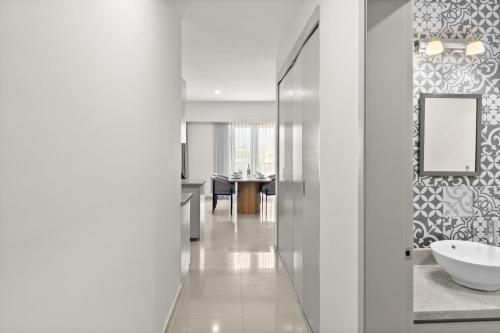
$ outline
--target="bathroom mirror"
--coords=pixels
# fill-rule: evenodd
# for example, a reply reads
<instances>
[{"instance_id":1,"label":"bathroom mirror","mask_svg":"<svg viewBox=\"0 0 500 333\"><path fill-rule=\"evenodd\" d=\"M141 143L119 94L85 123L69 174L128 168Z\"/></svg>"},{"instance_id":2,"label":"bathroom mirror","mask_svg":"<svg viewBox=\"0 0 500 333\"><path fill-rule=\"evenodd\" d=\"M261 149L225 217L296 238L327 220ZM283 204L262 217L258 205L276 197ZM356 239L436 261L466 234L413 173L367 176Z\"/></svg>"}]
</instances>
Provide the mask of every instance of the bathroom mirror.
<instances>
[{"instance_id":1,"label":"bathroom mirror","mask_svg":"<svg viewBox=\"0 0 500 333\"><path fill-rule=\"evenodd\" d=\"M420 160L419 171L420 175L443 176L478 176L480 172L481 107L481 95L473 94L420 94Z\"/></svg>"}]
</instances>

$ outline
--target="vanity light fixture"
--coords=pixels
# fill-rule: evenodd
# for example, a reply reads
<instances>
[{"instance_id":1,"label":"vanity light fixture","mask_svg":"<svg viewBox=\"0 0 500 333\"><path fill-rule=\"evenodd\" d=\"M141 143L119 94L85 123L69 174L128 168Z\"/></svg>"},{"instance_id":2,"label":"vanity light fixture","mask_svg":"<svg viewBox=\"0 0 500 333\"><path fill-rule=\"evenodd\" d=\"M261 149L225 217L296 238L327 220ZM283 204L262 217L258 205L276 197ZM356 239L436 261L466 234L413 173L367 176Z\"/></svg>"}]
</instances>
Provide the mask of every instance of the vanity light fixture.
<instances>
[{"instance_id":1,"label":"vanity light fixture","mask_svg":"<svg viewBox=\"0 0 500 333\"><path fill-rule=\"evenodd\" d=\"M428 56L433 56L438 55L446 51L452 54L463 54L467 56L471 56L478 55L485 52L485 46L483 42L478 38L474 37L468 40L464 39L442 39L439 37L432 37L430 40L426 39L420 39L415 42L415 49L419 52L427 55Z\"/></svg>"},{"instance_id":2,"label":"vanity light fixture","mask_svg":"<svg viewBox=\"0 0 500 333\"><path fill-rule=\"evenodd\" d=\"M432 37L430 41L427 43L426 50L426 54L429 56L439 55L439 54L443 53L444 49L443 43L440 37Z\"/></svg>"},{"instance_id":3,"label":"vanity light fixture","mask_svg":"<svg viewBox=\"0 0 500 333\"><path fill-rule=\"evenodd\" d=\"M478 55L484 52L485 52L485 47L483 43L480 39L473 38L468 41L466 48L466 55L469 56Z\"/></svg>"}]
</instances>

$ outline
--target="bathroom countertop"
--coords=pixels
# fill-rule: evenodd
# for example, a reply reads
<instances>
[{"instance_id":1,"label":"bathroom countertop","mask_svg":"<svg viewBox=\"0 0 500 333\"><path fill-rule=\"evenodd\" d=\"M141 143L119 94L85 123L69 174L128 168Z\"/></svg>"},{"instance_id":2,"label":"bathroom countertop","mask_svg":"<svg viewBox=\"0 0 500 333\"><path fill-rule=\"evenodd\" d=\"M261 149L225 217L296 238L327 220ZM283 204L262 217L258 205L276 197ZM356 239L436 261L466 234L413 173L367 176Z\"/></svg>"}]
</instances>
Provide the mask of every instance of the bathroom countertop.
<instances>
[{"instance_id":1,"label":"bathroom countertop","mask_svg":"<svg viewBox=\"0 0 500 333\"><path fill-rule=\"evenodd\" d=\"M466 321L491 320L500 320L500 291L490 292L478 291L463 287L453 282L449 276L439 265L434 264L426 265L414 265L414 319L416 323L421 322Z\"/></svg>"}]
</instances>

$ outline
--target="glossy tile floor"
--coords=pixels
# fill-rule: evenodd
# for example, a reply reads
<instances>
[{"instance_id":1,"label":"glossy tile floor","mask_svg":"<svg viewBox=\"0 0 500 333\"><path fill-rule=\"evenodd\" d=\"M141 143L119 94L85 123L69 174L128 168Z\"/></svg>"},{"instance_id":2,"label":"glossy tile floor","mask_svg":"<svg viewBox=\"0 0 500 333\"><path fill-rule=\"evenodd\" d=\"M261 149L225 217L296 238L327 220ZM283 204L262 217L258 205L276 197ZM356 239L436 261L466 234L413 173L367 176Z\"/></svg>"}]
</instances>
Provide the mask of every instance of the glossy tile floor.
<instances>
[{"instance_id":1,"label":"glossy tile floor","mask_svg":"<svg viewBox=\"0 0 500 333\"><path fill-rule=\"evenodd\" d=\"M221 333L254 333L309 332L306 324L286 276L274 251L274 242L276 225L273 210L273 199L269 199L268 214L230 216L228 200L221 200L214 215L211 214L211 199L207 198L204 203L204 212L203 235L201 241L191 243L191 263L189 275L182 291L169 332L174 333L186 332Z\"/></svg>"}]
</instances>

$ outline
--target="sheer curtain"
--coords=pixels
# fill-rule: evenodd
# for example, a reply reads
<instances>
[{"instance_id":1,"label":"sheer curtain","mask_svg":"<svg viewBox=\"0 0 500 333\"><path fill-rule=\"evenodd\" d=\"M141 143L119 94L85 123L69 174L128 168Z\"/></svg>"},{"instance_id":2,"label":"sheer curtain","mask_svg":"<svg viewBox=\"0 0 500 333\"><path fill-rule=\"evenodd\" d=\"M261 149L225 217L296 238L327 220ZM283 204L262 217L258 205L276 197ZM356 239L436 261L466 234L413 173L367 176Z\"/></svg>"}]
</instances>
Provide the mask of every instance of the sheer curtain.
<instances>
[{"instance_id":1,"label":"sheer curtain","mask_svg":"<svg viewBox=\"0 0 500 333\"><path fill-rule=\"evenodd\" d=\"M215 172L227 175L232 172L239 171L246 172L248 165L254 171L259 171L268 175L275 173L275 123L271 122L263 123L230 123L216 124L214 134L214 150Z\"/></svg>"},{"instance_id":2,"label":"sheer curtain","mask_svg":"<svg viewBox=\"0 0 500 333\"><path fill-rule=\"evenodd\" d=\"M231 142L228 124L222 123L215 123L214 126L214 172L220 174L225 175L229 175L230 171L230 151L231 153L230 142Z\"/></svg>"},{"instance_id":3,"label":"sheer curtain","mask_svg":"<svg viewBox=\"0 0 500 333\"><path fill-rule=\"evenodd\" d=\"M255 169L267 175L273 175L276 173L275 168L276 161L275 158L275 147L276 143L275 130L275 123L262 123L264 124L259 124L255 127L256 135L256 159L254 165Z\"/></svg>"}]
</instances>

